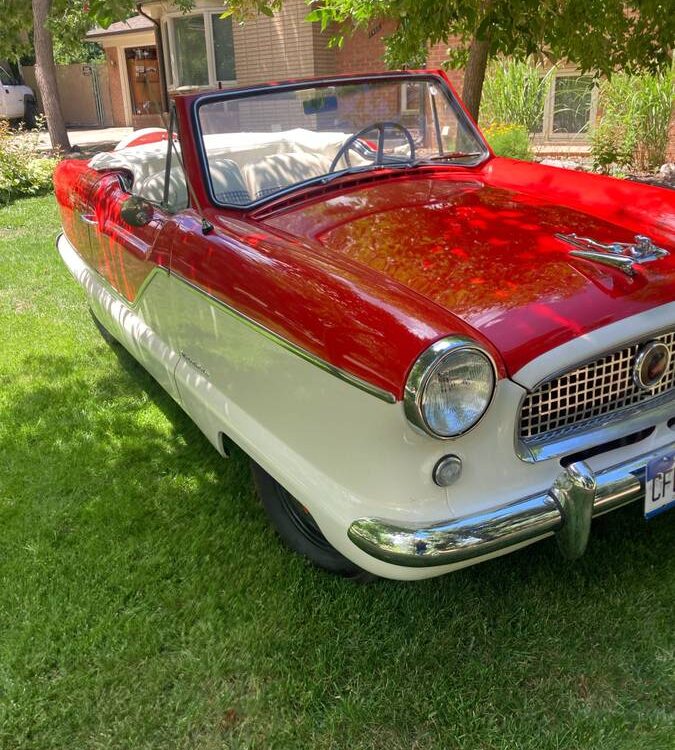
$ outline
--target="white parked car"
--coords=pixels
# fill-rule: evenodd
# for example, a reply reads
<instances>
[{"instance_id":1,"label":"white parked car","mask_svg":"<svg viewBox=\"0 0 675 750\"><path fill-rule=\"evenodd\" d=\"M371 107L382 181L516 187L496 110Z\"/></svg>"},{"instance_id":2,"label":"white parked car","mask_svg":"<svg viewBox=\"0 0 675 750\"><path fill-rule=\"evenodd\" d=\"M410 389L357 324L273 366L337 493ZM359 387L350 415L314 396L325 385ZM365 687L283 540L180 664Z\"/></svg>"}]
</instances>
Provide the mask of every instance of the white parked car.
<instances>
[{"instance_id":1,"label":"white parked car","mask_svg":"<svg viewBox=\"0 0 675 750\"><path fill-rule=\"evenodd\" d=\"M31 88L23 84L6 68L0 65L0 119L15 120L23 120L28 127L35 127L36 101L35 96Z\"/></svg>"}]
</instances>

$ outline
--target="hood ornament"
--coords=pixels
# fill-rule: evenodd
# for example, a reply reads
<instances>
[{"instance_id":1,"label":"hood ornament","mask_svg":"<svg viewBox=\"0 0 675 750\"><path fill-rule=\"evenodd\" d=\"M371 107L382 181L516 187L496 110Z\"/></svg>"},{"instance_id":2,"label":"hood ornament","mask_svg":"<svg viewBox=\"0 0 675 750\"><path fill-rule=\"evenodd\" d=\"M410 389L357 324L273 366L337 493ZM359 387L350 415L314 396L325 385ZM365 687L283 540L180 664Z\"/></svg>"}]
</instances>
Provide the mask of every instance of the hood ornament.
<instances>
[{"instance_id":1,"label":"hood ornament","mask_svg":"<svg viewBox=\"0 0 675 750\"><path fill-rule=\"evenodd\" d=\"M581 237L574 233L568 234L557 233L555 237L571 245L576 249L570 251L570 255L603 264L620 270L630 276L636 275L634 266L654 261L669 255L669 251L655 245L651 239L644 235L635 235L633 243L617 242L605 244L586 237Z\"/></svg>"}]
</instances>

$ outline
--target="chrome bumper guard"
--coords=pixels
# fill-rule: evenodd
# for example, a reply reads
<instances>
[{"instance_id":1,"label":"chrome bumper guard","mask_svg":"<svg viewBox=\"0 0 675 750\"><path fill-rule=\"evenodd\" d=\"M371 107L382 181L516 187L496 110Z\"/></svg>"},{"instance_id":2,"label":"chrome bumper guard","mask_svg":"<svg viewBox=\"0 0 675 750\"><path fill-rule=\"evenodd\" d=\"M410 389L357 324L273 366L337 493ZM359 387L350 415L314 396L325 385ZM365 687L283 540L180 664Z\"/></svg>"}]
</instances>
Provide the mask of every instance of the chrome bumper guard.
<instances>
[{"instance_id":1,"label":"chrome bumper guard","mask_svg":"<svg viewBox=\"0 0 675 750\"><path fill-rule=\"evenodd\" d=\"M517 500L484 512L426 526L401 523L372 518L363 518L351 523L348 534L352 542L365 552L382 561L401 566L420 567L453 564L484 556L555 532L562 555L569 559L576 559L584 553L589 537L592 518L644 497L645 468L652 459L675 450L674 442L596 474L583 461L576 462L563 469L548 492Z\"/></svg>"}]
</instances>

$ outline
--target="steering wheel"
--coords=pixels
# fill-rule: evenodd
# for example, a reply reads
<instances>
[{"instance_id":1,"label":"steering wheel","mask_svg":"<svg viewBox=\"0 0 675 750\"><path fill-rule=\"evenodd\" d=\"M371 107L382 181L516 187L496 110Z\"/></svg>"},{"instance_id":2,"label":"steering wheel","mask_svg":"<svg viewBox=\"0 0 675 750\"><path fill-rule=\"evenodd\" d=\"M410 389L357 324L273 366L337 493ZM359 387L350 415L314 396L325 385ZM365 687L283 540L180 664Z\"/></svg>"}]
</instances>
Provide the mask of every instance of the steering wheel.
<instances>
[{"instance_id":1,"label":"steering wheel","mask_svg":"<svg viewBox=\"0 0 675 750\"><path fill-rule=\"evenodd\" d=\"M362 137L374 131L378 133L377 149L375 153L374 165L382 165L384 162L384 144L387 130L397 130L403 133L408 143L410 150L410 155L409 160L412 162L415 158L415 147L412 135L406 127L395 121L382 121L380 122L375 122L363 128L356 133L347 138L338 150L336 155L330 164L329 172L334 172L340 159L344 157L347 167L352 166L349 156L349 151L353 149L357 152L362 149L357 148Z\"/></svg>"}]
</instances>

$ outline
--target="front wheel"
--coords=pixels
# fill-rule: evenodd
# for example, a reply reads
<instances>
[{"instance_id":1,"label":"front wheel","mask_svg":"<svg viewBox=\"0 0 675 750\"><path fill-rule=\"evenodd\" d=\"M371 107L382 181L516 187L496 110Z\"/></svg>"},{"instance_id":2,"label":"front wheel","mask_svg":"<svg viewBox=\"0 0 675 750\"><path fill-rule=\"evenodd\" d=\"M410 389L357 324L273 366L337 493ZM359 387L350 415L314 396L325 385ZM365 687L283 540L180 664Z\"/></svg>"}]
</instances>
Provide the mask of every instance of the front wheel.
<instances>
[{"instance_id":1,"label":"front wheel","mask_svg":"<svg viewBox=\"0 0 675 750\"><path fill-rule=\"evenodd\" d=\"M24 104L24 117L23 119L26 126L29 130L35 129L37 122L37 104L34 98L30 97L25 99Z\"/></svg>"},{"instance_id":2,"label":"front wheel","mask_svg":"<svg viewBox=\"0 0 675 750\"><path fill-rule=\"evenodd\" d=\"M326 539L308 510L270 475L256 463L251 461L252 474L257 493L271 523L284 543L294 551L310 560L313 564L330 572L358 582L369 582L377 578L351 562L333 547Z\"/></svg>"}]
</instances>

